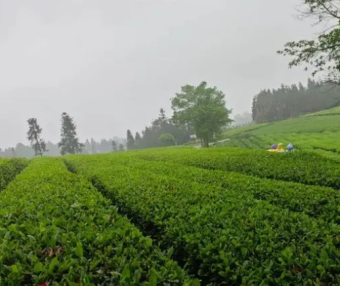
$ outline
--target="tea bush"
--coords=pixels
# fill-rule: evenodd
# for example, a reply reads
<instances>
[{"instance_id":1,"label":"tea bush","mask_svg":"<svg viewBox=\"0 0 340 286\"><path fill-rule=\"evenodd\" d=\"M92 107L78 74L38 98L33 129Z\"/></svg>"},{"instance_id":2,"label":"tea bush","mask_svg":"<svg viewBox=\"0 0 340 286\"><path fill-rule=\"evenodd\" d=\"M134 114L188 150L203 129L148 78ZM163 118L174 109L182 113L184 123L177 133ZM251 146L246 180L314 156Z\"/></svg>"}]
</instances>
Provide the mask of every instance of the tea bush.
<instances>
[{"instance_id":1,"label":"tea bush","mask_svg":"<svg viewBox=\"0 0 340 286\"><path fill-rule=\"evenodd\" d=\"M119 215L116 208L85 180L69 172L61 160L49 158L36 159L19 175L8 186L0 195L0 285L151 285L200 285L197 280L191 281L183 270L173 261L169 257L171 253L163 253L155 246L150 238L145 237L126 218Z\"/></svg>"},{"instance_id":2,"label":"tea bush","mask_svg":"<svg viewBox=\"0 0 340 286\"><path fill-rule=\"evenodd\" d=\"M121 212L125 213L145 232L150 234L164 249L168 248L173 249L174 259L185 264L190 272L196 274L205 284L218 285L224 284L229 285L329 285L340 280L340 253L339 244L340 226L308 215L303 212L296 212L257 198L255 193L244 191L245 182L234 180L230 189L210 183L207 175L207 183L190 180L190 175L186 178L179 177L174 165L161 173L162 163L152 167L135 162L137 152L122 159L125 154L117 156L82 156L70 157L66 160L72 169L89 180L118 206Z\"/></svg>"}]
</instances>

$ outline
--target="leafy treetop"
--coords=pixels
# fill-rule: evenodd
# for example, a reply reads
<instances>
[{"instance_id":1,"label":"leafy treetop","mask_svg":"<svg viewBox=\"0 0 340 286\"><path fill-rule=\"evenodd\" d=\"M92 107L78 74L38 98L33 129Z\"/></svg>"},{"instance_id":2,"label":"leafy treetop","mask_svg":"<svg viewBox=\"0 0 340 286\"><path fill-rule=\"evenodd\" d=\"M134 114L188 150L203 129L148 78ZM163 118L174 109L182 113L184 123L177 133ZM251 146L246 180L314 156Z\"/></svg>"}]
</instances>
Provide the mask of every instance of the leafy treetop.
<instances>
[{"instance_id":1,"label":"leafy treetop","mask_svg":"<svg viewBox=\"0 0 340 286\"><path fill-rule=\"evenodd\" d=\"M232 121L229 116L232 111L226 108L225 96L223 92L216 89L216 87L207 87L207 83L203 81L197 87L189 85L186 85L181 88L181 93L177 93L175 97L172 100L172 109L174 110L173 119L176 124L192 126L196 134L197 138L201 139L203 147L208 147L214 136L221 132L222 128L231 123Z\"/></svg>"},{"instance_id":2,"label":"leafy treetop","mask_svg":"<svg viewBox=\"0 0 340 286\"><path fill-rule=\"evenodd\" d=\"M321 73L325 75L327 80L331 82L340 83L340 4L340 0L303 0L304 6L308 7L307 11L302 12L304 16L316 18L318 23L324 23L327 27L315 40L307 40L293 41L286 43L283 50L278 51L279 54L293 57L289 64L289 67L305 64L305 70L312 68L312 76L316 75L317 73Z\"/></svg>"}]
</instances>

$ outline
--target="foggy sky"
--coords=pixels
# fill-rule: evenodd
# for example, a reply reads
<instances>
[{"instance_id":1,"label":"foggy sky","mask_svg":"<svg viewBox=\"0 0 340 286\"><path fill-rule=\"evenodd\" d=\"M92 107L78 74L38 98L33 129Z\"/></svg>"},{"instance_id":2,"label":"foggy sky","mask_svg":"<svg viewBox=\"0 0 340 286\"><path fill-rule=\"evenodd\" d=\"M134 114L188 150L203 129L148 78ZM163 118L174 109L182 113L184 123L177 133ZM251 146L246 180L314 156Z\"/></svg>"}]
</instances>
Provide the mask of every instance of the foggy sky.
<instances>
[{"instance_id":1,"label":"foggy sky","mask_svg":"<svg viewBox=\"0 0 340 286\"><path fill-rule=\"evenodd\" d=\"M209 85L216 86L226 94L228 107L233 108L235 114L250 110L252 97L263 88L276 88L282 83L289 84L300 81L305 82L308 75L301 68L287 69L288 59L276 54L285 42L310 37L312 30L310 23L296 20L298 0L256 0L240 1L218 0L67 0L0 0L0 148L12 146L19 142L26 143L27 119L35 116L43 129L43 138L55 142L59 141L61 113L65 111L75 118L78 128L78 134L82 140L92 137L98 139L116 136L125 137L126 130L139 131L156 117L161 106L171 113L170 99L185 84L197 85L204 79Z\"/></svg>"}]
</instances>

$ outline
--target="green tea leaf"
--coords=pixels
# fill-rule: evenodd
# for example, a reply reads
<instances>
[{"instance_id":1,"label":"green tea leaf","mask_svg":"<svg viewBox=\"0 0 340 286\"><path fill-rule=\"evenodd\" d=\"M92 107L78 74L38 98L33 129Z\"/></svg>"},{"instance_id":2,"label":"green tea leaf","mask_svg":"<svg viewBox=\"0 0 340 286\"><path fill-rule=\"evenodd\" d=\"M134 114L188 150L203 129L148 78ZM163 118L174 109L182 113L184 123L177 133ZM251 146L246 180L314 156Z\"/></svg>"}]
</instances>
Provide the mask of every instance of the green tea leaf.
<instances>
[{"instance_id":1,"label":"green tea leaf","mask_svg":"<svg viewBox=\"0 0 340 286\"><path fill-rule=\"evenodd\" d=\"M83 258L83 246L81 242L82 241L78 241L76 247L75 252L77 256L81 258L82 256Z\"/></svg>"},{"instance_id":2,"label":"green tea leaf","mask_svg":"<svg viewBox=\"0 0 340 286\"><path fill-rule=\"evenodd\" d=\"M149 285L152 286L156 286L157 284L157 279L158 281L157 275L158 277L157 273L153 267L150 271L149 281Z\"/></svg>"},{"instance_id":3,"label":"green tea leaf","mask_svg":"<svg viewBox=\"0 0 340 286\"><path fill-rule=\"evenodd\" d=\"M124 281L129 278L130 278L131 275L129 267L127 267L129 266L125 267L122 273L121 280Z\"/></svg>"},{"instance_id":4,"label":"green tea leaf","mask_svg":"<svg viewBox=\"0 0 340 286\"><path fill-rule=\"evenodd\" d=\"M35 273L40 272L43 270L43 264L40 262L39 262L35 264L34 268L34 272L37 272Z\"/></svg>"},{"instance_id":5,"label":"green tea leaf","mask_svg":"<svg viewBox=\"0 0 340 286\"><path fill-rule=\"evenodd\" d=\"M19 269L17 265L12 265L11 270L12 273L19 273Z\"/></svg>"},{"instance_id":6,"label":"green tea leaf","mask_svg":"<svg viewBox=\"0 0 340 286\"><path fill-rule=\"evenodd\" d=\"M49 266L49 273L53 273L55 268L58 264L59 262L58 263L58 258L56 257L54 258L53 258Z\"/></svg>"}]
</instances>

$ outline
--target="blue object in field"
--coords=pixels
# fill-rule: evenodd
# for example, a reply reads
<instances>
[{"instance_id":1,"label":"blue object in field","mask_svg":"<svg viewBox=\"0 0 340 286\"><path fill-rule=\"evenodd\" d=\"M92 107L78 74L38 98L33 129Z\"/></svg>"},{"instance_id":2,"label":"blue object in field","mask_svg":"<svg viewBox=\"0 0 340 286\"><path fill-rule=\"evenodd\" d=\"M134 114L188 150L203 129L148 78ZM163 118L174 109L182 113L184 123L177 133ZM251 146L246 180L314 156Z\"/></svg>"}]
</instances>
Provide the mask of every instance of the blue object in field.
<instances>
[{"instance_id":1,"label":"blue object in field","mask_svg":"<svg viewBox=\"0 0 340 286\"><path fill-rule=\"evenodd\" d=\"M275 144L274 143L271 147L271 149L275 149L273 150L277 149L277 145Z\"/></svg>"},{"instance_id":2,"label":"blue object in field","mask_svg":"<svg viewBox=\"0 0 340 286\"><path fill-rule=\"evenodd\" d=\"M289 151L291 151L295 148L294 147L290 142L287 147L288 152Z\"/></svg>"}]
</instances>

